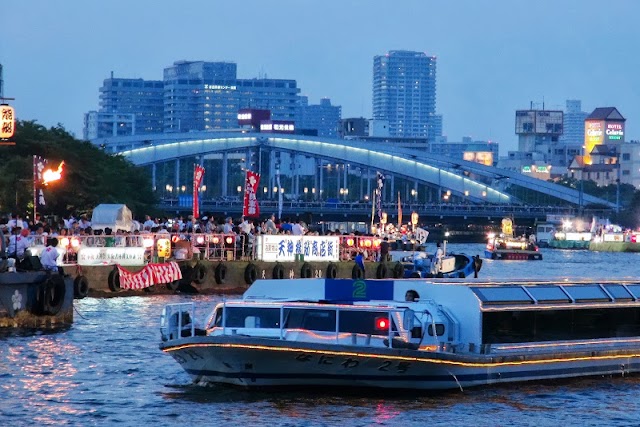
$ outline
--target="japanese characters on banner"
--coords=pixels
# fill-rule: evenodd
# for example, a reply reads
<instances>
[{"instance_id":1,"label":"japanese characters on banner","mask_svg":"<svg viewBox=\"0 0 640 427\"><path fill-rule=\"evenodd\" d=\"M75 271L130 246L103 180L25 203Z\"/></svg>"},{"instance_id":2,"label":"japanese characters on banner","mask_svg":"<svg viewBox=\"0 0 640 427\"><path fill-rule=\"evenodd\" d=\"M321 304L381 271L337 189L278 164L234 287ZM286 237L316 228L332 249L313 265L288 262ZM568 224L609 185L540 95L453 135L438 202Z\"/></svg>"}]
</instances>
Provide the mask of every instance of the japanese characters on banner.
<instances>
[{"instance_id":1,"label":"japanese characters on banner","mask_svg":"<svg viewBox=\"0 0 640 427\"><path fill-rule=\"evenodd\" d=\"M199 209L199 191L203 178L205 172L205 168L200 165L195 165L194 169L193 184L193 218L199 218L200 214Z\"/></svg>"},{"instance_id":2,"label":"japanese characters on banner","mask_svg":"<svg viewBox=\"0 0 640 427\"><path fill-rule=\"evenodd\" d=\"M167 263L149 264L139 271L135 273L130 272L117 265L119 275L120 289L143 289L158 284L169 283L182 279L182 274L176 262Z\"/></svg>"},{"instance_id":3,"label":"japanese characters on banner","mask_svg":"<svg viewBox=\"0 0 640 427\"><path fill-rule=\"evenodd\" d=\"M339 261L339 236L306 236L284 235L260 235L256 237L257 251L257 260L272 262L278 261L283 262L290 261L294 261L296 255L303 255L305 261Z\"/></svg>"},{"instance_id":4,"label":"japanese characters on banner","mask_svg":"<svg viewBox=\"0 0 640 427\"><path fill-rule=\"evenodd\" d=\"M79 265L84 266L112 264L117 264L129 266L139 266L145 264L145 247L81 247L78 251L77 256Z\"/></svg>"},{"instance_id":5,"label":"japanese characters on banner","mask_svg":"<svg viewBox=\"0 0 640 427\"><path fill-rule=\"evenodd\" d=\"M13 137L15 130L15 112L12 106L2 104L0 107L0 139L5 139Z\"/></svg>"},{"instance_id":6,"label":"japanese characters on banner","mask_svg":"<svg viewBox=\"0 0 640 427\"><path fill-rule=\"evenodd\" d=\"M245 181L245 188L243 212L243 216L248 217L258 217L260 214L259 203L258 205L257 195L260 179L260 175L256 173L251 171L247 171Z\"/></svg>"},{"instance_id":7,"label":"japanese characters on banner","mask_svg":"<svg viewBox=\"0 0 640 427\"><path fill-rule=\"evenodd\" d=\"M47 159L40 156L34 155L33 158L34 187L34 192L37 205L44 206L46 203L42 189L44 177L43 174L48 162Z\"/></svg>"}]
</instances>

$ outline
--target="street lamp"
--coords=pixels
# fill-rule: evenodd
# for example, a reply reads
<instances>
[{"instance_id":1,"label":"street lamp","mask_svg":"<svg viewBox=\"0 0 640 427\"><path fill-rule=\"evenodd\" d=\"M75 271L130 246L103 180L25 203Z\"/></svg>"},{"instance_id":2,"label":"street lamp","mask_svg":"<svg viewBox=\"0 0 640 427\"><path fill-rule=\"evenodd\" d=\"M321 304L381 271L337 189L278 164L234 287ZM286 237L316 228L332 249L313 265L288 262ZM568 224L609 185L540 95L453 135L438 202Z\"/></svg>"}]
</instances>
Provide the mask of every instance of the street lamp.
<instances>
[{"instance_id":1,"label":"street lamp","mask_svg":"<svg viewBox=\"0 0 640 427\"><path fill-rule=\"evenodd\" d=\"M416 189L411 189L411 196L415 199L417 198L418 192Z\"/></svg>"},{"instance_id":2,"label":"street lamp","mask_svg":"<svg viewBox=\"0 0 640 427\"><path fill-rule=\"evenodd\" d=\"M237 191L239 194L242 190L242 186L238 185L240 186L237 186Z\"/></svg>"},{"instance_id":3,"label":"street lamp","mask_svg":"<svg viewBox=\"0 0 640 427\"><path fill-rule=\"evenodd\" d=\"M182 192L185 192L186 190L186 185L182 185L181 188Z\"/></svg>"}]
</instances>

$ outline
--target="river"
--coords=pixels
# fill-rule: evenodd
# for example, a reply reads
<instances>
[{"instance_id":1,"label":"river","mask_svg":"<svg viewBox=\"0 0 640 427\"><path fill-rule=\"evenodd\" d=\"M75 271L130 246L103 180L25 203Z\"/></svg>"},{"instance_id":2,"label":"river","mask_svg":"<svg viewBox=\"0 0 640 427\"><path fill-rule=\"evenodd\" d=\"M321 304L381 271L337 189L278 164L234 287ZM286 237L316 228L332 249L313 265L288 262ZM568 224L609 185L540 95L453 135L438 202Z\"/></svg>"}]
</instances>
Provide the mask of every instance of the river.
<instances>
[{"instance_id":1,"label":"river","mask_svg":"<svg viewBox=\"0 0 640 427\"><path fill-rule=\"evenodd\" d=\"M202 308L197 317L202 319L220 297L211 295L150 295L141 297L87 298L77 301L74 325L66 331L0 338L0 426L44 425L173 425L316 426L533 425L537 426L578 425L638 425L640 418L640 377L599 378L516 384L436 393L420 393L388 391L370 392L337 390L281 392L246 392L224 387L192 386L189 378L172 358L159 351L159 315L166 303L194 301ZM535 279L563 278L572 279L640 279L640 254L604 253L542 249L543 261L508 261L484 260L480 279L530 278ZM482 254L483 244L449 244L448 251Z\"/></svg>"}]
</instances>

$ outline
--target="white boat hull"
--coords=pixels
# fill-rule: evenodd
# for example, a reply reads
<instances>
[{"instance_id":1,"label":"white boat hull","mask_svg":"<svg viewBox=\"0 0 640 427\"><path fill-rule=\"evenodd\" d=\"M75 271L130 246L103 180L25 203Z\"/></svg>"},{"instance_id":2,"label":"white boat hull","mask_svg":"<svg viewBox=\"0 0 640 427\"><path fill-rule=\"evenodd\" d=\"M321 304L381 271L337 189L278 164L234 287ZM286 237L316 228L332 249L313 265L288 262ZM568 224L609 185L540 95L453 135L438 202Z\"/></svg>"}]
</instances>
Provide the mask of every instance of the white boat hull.
<instances>
[{"instance_id":1,"label":"white boat hull","mask_svg":"<svg viewBox=\"0 0 640 427\"><path fill-rule=\"evenodd\" d=\"M327 344L297 343L272 339L226 336L209 336L178 339L161 345L161 349L172 355L196 383L221 383L250 388L258 387L309 386L339 386L369 388L424 389L422 390L457 389L482 385L538 380L607 375L623 375L640 371L640 348L630 348L613 352L609 350L564 354L552 353L523 356L485 355L474 353L432 352L404 349L372 348Z\"/></svg>"}]
</instances>

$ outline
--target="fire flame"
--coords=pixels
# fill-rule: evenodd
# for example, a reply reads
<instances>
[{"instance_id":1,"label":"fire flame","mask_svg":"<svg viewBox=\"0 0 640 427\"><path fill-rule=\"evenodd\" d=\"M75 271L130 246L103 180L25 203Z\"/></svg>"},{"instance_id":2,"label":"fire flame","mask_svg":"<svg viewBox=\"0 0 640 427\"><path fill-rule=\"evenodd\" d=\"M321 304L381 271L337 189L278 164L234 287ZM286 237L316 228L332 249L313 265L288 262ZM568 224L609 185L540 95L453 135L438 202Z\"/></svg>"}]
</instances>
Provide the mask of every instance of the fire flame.
<instances>
[{"instance_id":1,"label":"fire flame","mask_svg":"<svg viewBox=\"0 0 640 427\"><path fill-rule=\"evenodd\" d=\"M58 170L47 169L42 173L43 181L45 185L51 182L61 179L61 174L63 170L64 161L62 161L59 165L57 169Z\"/></svg>"}]
</instances>

